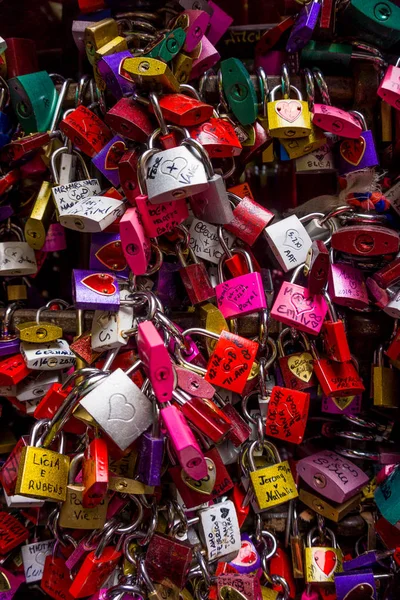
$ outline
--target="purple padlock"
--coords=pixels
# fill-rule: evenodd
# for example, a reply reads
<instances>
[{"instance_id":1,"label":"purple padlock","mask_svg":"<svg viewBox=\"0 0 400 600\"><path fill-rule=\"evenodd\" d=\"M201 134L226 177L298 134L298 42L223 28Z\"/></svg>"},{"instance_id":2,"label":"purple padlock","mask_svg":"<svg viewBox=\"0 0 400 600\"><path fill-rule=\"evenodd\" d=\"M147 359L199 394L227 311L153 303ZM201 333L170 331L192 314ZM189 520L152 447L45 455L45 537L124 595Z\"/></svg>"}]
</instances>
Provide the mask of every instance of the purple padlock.
<instances>
[{"instance_id":1,"label":"purple padlock","mask_svg":"<svg viewBox=\"0 0 400 600\"><path fill-rule=\"evenodd\" d=\"M223 36L226 32L233 22L233 18L226 13L216 4L211 0L209 0L208 4L212 10L209 28L207 32L207 37L210 42L215 46Z\"/></svg>"},{"instance_id":2,"label":"purple padlock","mask_svg":"<svg viewBox=\"0 0 400 600\"><path fill-rule=\"evenodd\" d=\"M321 7L319 0L311 0L311 2L302 7L295 22L288 39L286 47L286 51L290 53L297 52L306 46L311 39L318 20Z\"/></svg>"},{"instance_id":3,"label":"purple padlock","mask_svg":"<svg viewBox=\"0 0 400 600\"><path fill-rule=\"evenodd\" d=\"M159 411L157 408L157 416L155 416L152 429L147 431L141 436L140 443L140 447L138 455L138 465L137 470L138 480L146 485L153 486L157 486L161 484L162 465L164 454L165 441L163 433L160 430Z\"/></svg>"},{"instance_id":4,"label":"purple padlock","mask_svg":"<svg viewBox=\"0 0 400 600\"><path fill-rule=\"evenodd\" d=\"M131 52L125 49L124 51L102 57L100 61L97 64L100 75L105 82L108 91L118 100L128 94L132 94L135 87L133 83L120 76L119 71L121 63L125 58L132 58Z\"/></svg>"},{"instance_id":5,"label":"purple padlock","mask_svg":"<svg viewBox=\"0 0 400 600\"><path fill-rule=\"evenodd\" d=\"M192 69L190 76L190 80L196 79L202 75L208 70L212 68L220 59L220 55L212 43L208 39L205 35L200 42L201 46L201 51L199 57L193 61Z\"/></svg>"},{"instance_id":6,"label":"purple padlock","mask_svg":"<svg viewBox=\"0 0 400 600\"><path fill-rule=\"evenodd\" d=\"M42 252L59 252L65 250L67 246L65 234L65 228L58 223L52 223L49 227L46 237L44 245L42 248Z\"/></svg>"},{"instance_id":7,"label":"purple padlock","mask_svg":"<svg viewBox=\"0 0 400 600\"><path fill-rule=\"evenodd\" d=\"M89 268L93 270L107 270L116 273L120 276L129 277L129 269L122 248L120 234L116 232L102 232L100 233L92 234L91 239Z\"/></svg>"},{"instance_id":8,"label":"purple padlock","mask_svg":"<svg viewBox=\"0 0 400 600\"><path fill-rule=\"evenodd\" d=\"M322 412L331 414L350 415L356 415L361 412L361 408L362 394L352 396L336 398L329 396L322 395Z\"/></svg>"},{"instance_id":9,"label":"purple padlock","mask_svg":"<svg viewBox=\"0 0 400 600\"><path fill-rule=\"evenodd\" d=\"M282 71L283 64L287 62L287 53L283 51L277 50L272 50L264 54L256 54L255 61L255 69L262 67L267 74L274 76L280 76Z\"/></svg>"},{"instance_id":10,"label":"purple padlock","mask_svg":"<svg viewBox=\"0 0 400 600\"><path fill-rule=\"evenodd\" d=\"M19 306L17 302L15 302L8 305L5 311L4 317L1 323L0 336L0 356L6 356L19 353L20 344L20 340L18 336L10 331L10 326L12 318L13 313Z\"/></svg>"},{"instance_id":11,"label":"purple padlock","mask_svg":"<svg viewBox=\"0 0 400 600\"><path fill-rule=\"evenodd\" d=\"M188 337L184 338L189 342L189 346L187 350L186 349L181 351L184 359L188 362L201 367L206 368L207 366L207 361L201 353L198 347L192 339ZM168 348L169 352L174 354L175 348L176 343L173 337L171 336ZM184 330L174 322L175 327L181 332Z\"/></svg>"},{"instance_id":12,"label":"purple padlock","mask_svg":"<svg viewBox=\"0 0 400 600\"><path fill-rule=\"evenodd\" d=\"M116 189L120 184L120 178L118 165L120 160L125 152L128 150L124 139L120 136L116 134L111 140L99 153L95 155L92 161L96 167L111 183Z\"/></svg>"},{"instance_id":13,"label":"purple padlock","mask_svg":"<svg viewBox=\"0 0 400 600\"><path fill-rule=\"evenodd\" d=\"M162 304L169 304L171 309L180 307L182 303L181 299L182 295L178 291L181 280L179 273L182 265L175 263L168 263L164 261L157 273L157 277L154 290Z\"/></svg>"},{"instance_id":14,"label":"purple padlock","mask_svg":"<svg viewBox=\"0 0 400 600\"><path fill-rule=\"evenodd\" d=\"M12 206L8 204L5 204L0 206L0 222L4 221L11 217L14 213Z\"/></svg>"},{"instance_id":15,"label":"purple padlock","mask_svg":"<svg viewBox=\"0 0 400 600\"><path fill-rule=\"evenodd\" d=\"M117 311L120 304L120 294L117 279L113 274L104 272L74 269L72 277L72 290L73 300L76 308L81 309L90 310Z\"/></svg>"},{"instance_id":16,"label":"purple padlock","mask_svg":"<svg viewBox=\"0 0 400 600\"><path fill-rule=\"evenodd\" d=\"M370 600L376 600L377 596L377 593L374 576L372 570L364 570L359 572L345 573L335 573L334 581L336 590L336 594L337 600L357 600L363 598Z\"/></svg>"},{"instance_id":17,"label":"purple padlock","mask_svg":"<svg viewBox=\"0 0 400 600\"><path fill-rule=\"evenodd\" d=\"M237 571L242 574L249 574L257 571L261 566L261 558L250 536L246 533L241 535L241 548L237 556L229 564Z\"/></svg>"},{"instance_id":18,"label":"purple padlock","mask_svg":"<svg viewBox=\"0 0 400 600\"><path fill-rule=\"evenodd\" d=\"M336 159L336 164L340 175L345 175L349 173L363 169L375 167L379 165L379 161L375 146L373 135L371 130L367 130L366 121L362 114L356 111L348 111L357 117L362 124L363 130L360 137L356 139L343 139L337 143L335 147Z\"/></svg>"},{"instance_id":19,"label":"purple padlock","mask_svg":"<svg viewBox=\"0 0 400 600\"><path fill-rule=\"evenodd\" d=\"M347 561L343 561L343 568L344 572L348 572L359 569L364 569L372 566L378 563L393 554L393 550L383 551L379 552L375 550L371 550L363 553L353 559Z\"/></svg>"}]
</instances>

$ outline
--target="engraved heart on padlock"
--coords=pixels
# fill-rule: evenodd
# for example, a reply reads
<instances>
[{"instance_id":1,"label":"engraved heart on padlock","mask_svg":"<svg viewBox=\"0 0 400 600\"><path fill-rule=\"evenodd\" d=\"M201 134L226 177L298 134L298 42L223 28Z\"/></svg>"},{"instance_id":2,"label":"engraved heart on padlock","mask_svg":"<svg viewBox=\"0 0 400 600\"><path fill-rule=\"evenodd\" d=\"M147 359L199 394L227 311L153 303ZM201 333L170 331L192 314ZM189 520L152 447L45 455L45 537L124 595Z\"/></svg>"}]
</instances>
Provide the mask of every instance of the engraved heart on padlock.
<instances>
[{"instance_id":1,"label":"engraved heart on padlock","mask_svg":"<svg viewBox=\"0 0 400 600\"><path fill-rule=\"evenodd\" d=\"M291 123L297 120L301 114L302 110L302 106L300 101L296 100L280 100L275 105L275 110L280 117L287 121Z\"/></svg>"},{"instance_id":2,"label":"engraved heart on padlock","mask_svg":"<svg viewBox=\"0 0 400 600\"><path fill-rule=\"evenodd\" d=\"M122 393L114 393L109 399L109 408L108 421L116 421L131 422L134 417L136 412L135 408L127 399Z\"/></svg>"},{"instance_id":3,"label":"engraved heart on padlock","mask_svg":"<svg viewBox=\"0 0 400 600\"><path fill-rule=\"evenodd\" d=\"M337 563L337 556L333 550L316 550L313 555L314 562L318 569L325 574L328 579L332 573L333 573L336 567Z\"/></svg>"},{"instance_id":4,"label":"engraved heart on padlock","mask_svg":"<svg viewBox=\"0 0 400 600\"><path fill-rule=\"evenodd\" d=\"M182 469L181 473L181 477L184 483L191 489L201 494L207 495L211 494L214 488L216 480L216 468L214 462L210 458L206 457L205 460L207 464L207 476L204 478L197 481L193 479Z\"/></svg>"},{"instance_id":5,"label":"engraved heart on padlock","mask_svg":"<svg viewBox=\"0 0 400 600\"><path fill-rule=\"evenodd\" d=\"M230 143L227 135L236 137L235 131L231 125L224 122L220 123L221 119L213 119L215 120L205 123L198 128L199 133L203 132L210 136L220 143Z\"/></svg>"},{"instance_id":6,"label":"engraved heart on padlock","mask_svg":"<svg viewBox=\"0 0 400 600\"><path fill-rule=\"evenodd\" d=\"M307 298L299 292L295 292L291 297L291 303L295 309L297 314L300 314L312 311L314 307L314 301L312 296Z\"/></svg>"},{"instance_id":7,"label":"engraved heart on padlock","mask_svg":"<svg viewBox=\"0 0 400 600\"><path fill-rule=\"evenodd\" d=\"M288 367L291 372L297 377L305 382L309 382L313 374L313 356L309 353L305 352L298 355L289 356L288 361Z\"/></svg>"},{"instance_id":8,"label":"engraved heart on padlock","mask_svg":"<svg viewBox=\"0 0 400 600\"><path fill-rule=\"evenodd\" d=\"M187 167L188 163L186 159L182 157L178 157L173 160L167 160L162 163L161 169L161 173L172 176L174 179L178 179L179 176L186 167Z\"/></svg>"},{"instance_id":9,"label":"engraved heart on padlock","mask_svg":"<svg viewBox=\"0 0 400 600\"><path fill-rule=\"evenodd\" d=\"M46 559L47 554L45 552L41 551L36 554L35 559L36 563L37 563L40 565L44 566Z\"/></svg>"},{"instance_id":10,"label":"engraved heart on padlock","mask_svg":"<svg viewBox=\"0 0 400 600\"><path fill-rule=\"evenodd\" d=\"M19 246L13 245L14 246L9 246L4 249L4 256L10 260L19 264L25 263L26 262L30 264L34 264L24 252L23 246ZM2 261L5 263L6 265L6 261Z\"/></svg>"},{"instance_id":11,"label":"engraved heart on padlock","mask_svg":"<svg viewBox=\"0 0 400 600\"><path fill-rule=\"evenodd\" d=\"M349 591L344 597L343 600L375 600L375 592L372 586L368 583L360 583Z\"/></svg>"},{"instance_id":12,"label":"engraved heart on padlock","mask_svg":"<svg viewBox=\"0 0 400 600\"><path fill-rule=\"evenodd\" d=\"M127 149L125 144L122 140L118 140L113 144L109 147L105 160L105 168L108 170L117 170L120 160Z\"/></svg>"},{"instance_id":13,"label":"engraved heart on padlock","mask_svg":"<svg viewBox=\"0 0 400 600\"><path fill-rule=\"evenodd\" d=\"M105 266L110 269L114 271L121 271L126 268L127 264L122 248L121 243L118 239L102 246L95 254L95 257Z\"/></svg>"},{"instance_id":14,"label":"engraved heart on padlock","mask_svg":"<svg viewBox=\"0 0 400 600\"><path fill-rule=\"evenodd\" d=\"M336 397L332 397L333 402L337 407L338 408L343 411L344 410L352 403L355 397L356 396L349 396L347 397L342 397L338 398Z\"/></svg>"},{"instance_id":15,"label":"engraved heart on padlock","mask_svg":"<svg viewBox=\"0 0 400 600\"><path fill-rule=\"evenodd\" d=\"M242 540L241 544L241 548L236 558L232 561L235 565L239 564L240 565L245 565L247 566L256 563L258 557L253 545L247 540Z\"/></svg>"},{"instance_id":16,"label":"engraved heart on padlock","mask_svg":"<svg viewBox=\"0 0 400 600\"><path fill-rule=\"evenodd\" d=\"M365 153L366 147L365 141L363 137L359 137L358 139L347 139L342 141L340 145L340 154L344 160L345 160L350 164L357 167L360 163Z\"/></svg>"},{"instance_id":17,"label":"engraved heart on padlock","mask_svg":"<svg viewBox=\"0 0 400 600\"><path fill-rule=\"evenodd\" d=\"M286 233L285 239L283 243L283 245L290 247L295 250L300 250L302 249L304 245L304 241L302 237L301 237L296 229L289 229Z\"/></svg>"},{"instance_id":18,"label":"engraved heart on padlock","mask_svg":"<svg viewBox=\"0 0 400 600\"><path fill-rule=\"evenodd\" d=\"M94 273L87 276L81 280L81 283L92 291L101 295L107 296L111 296L116 293L117 288L114 283L115 279L112 275L104 273Z\"/></svg>"}]
</instances>

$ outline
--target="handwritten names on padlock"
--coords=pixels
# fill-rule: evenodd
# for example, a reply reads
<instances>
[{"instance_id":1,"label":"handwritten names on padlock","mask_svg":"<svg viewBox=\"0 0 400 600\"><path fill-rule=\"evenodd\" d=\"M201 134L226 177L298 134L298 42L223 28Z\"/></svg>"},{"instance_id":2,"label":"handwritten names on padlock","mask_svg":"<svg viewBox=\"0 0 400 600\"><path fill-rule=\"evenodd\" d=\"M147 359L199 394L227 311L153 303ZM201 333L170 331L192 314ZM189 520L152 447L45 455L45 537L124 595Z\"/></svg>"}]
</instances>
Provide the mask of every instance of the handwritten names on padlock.
<instances>
[{"instance_id":1,"label":"handwritten names on padlock","mask_svg":"<svg viewBox=\"0 0 400 600\"><path fill-rule=\"evenodd\" d=\"M261 597L261 591L260 580L256 577L244 574L229 573L220 575L216 578L217 590L220 598L222 588L227 586L236 590L242 594L244 598L250 600Z\"/></svg>"},{"instance_id":2,"label":"handwritten names on padlock","mask_svg":"<svg viewBox=\"0 0 400 600\"><path fill-rule=\"evenodd\" d=\"M71 113L63 119L60 124L60 130L83 152L92 158L97 153L112 139L112 133L106 124L94 113L84 106L80 105Z\"/></svg>"},{"instance_id":3,"label":"handwritten names on padlock","mask_svg":"<svg viewBox=\"0 0 400 600\"><path fill-rule=\"evenodd\" d=\"M210 358L205 379L214 385L239 393L242 393L249 375L258 350L258 344L249 340L223 330Z\"/></svg>"},{"instance_id":4,"label":"handwritten names on padlock","mask_svg":"<svg viewBox=\"0 0 400 600\"><path fill-rule=\"evenodd\" d=\"M0 512L0 555L6 554L19 545L30 536L28 529L21 524L20 521L13 516L5 512Z\"/></svg>"},{"instance_id":5,"label":"handwritten names on padlock","mask_svg":"<svg viewBox=\"0 0 400 600\"><path fill-rule=\"evenodd\" d=\"M288 461L284 461L266 468L250 472L250 476L259 507L263 509L272 507L283 503L297 497L298 493L291 471Z\"/></svg>"},{"instance_id":6,"label":"handwritten names on padlock","mask_svg":"<svg viewBox=\"0 0 400 600\"><path fill-rule=\"evenodd\" d=\"M90 197L100 194L101 189L97 179L91 179L89 180L76 181L63 185L53 187L52 191L54 199L59 215L63 214L71 208L78 202L88 199Z\"/></svg>"},{"instance_id":7,"label":"handwritten names on padlock","mask_svg":"<svg viewBox=\"0 0 400 600\"><path fill-rule=\"evenodd\" d=\"M55 540L47 540L22 546L21 550L26 582L30 583L38 581L42 579L46 557L47 555L51 554Z\"/></svg>"},{"instance_id":8,"label":"handwritten names on padlock","mask_svg":"<svg viewBox=\"0 0 400 600\"><path fill-rule=\"evenodd\" d=\"M173 202L168 202L160 203L156 205L152 204L148 201L147 196L136 196L136 205L141 217L146 234L151 238L160 236L171 231L188 217L188 210L186 200L177 200Z\"/></svg>"},{"instance_id":9,"label":"handwritten names on padlock","mask_svg":"<svg viewBox=\"0 0 400 600\"><path fill-rule=\"evenodd\" d=\"M52 370L68 368L74 365L76 358L65 339L59 339L45 344L39 344L27 342L22 342L20 347L21 353L28 367L33 370Z\"/></svg>"},{"instance_id":10,"label":"handwritten names on padlock","mask_svg":"<svg viewBox=\"0 0 400 600\"><path fill-rule=\"evenodd\" d=\"M196 256L200 258L208 261L214 264L218 264L220 259L223 255L224 251L219 241L218 232L217 234L218 228L216 226L201 220L194 218L189 231L190 235L190 246L193 250ZM224 232L224 238L229 248L232 248L234 241L234 237L228 233Z\"/></svg>"},{"instance_id":11,"label":"handwritten names on padlock","mask_svg":"<svg viewBox=\"0 0 400 600\"><path fill-rule=\"evenodd\" d=\"M274 385L268 406L266 429L267 435L286 441L298 444L302 441L306 427L310 398L310 394Z\"/></svg>"},{"instance_id":12,"label":"handwritten names on padlock","mask_svg":"<svg viewBox=\"0 0 400 600\"><path fill-rule=\"evenodd\" d=\"M16 493L33 497L44 498L54 501L66 501L66 487L68 476L70 458L57 452L28 446L22 450L17 482L16 485Z\"/></svg>"},{"instance_id":13,"label":"handwritten names on padlock","mask_svg":"<svg viewBox=\"0 0 400 600\"><path fill-rule=\"evenodd\" d=\"M64 557L52 557L50 554L46 559L44 567L42 579L40 584L42 589L51 597L57 600L74 600L68 590L71 584L70 572L65 563Z\"/></svg>"},{"instance_id":14,"label":"handwritten names on padlock","mask_svg":"<svg viewBox=\"0 0 400 600\"><path fill-rule=\"evenodd\" d=\"M226 561L229 555L236 556L240 549L241 545L240 532L235 508L233 502L229 500L210 507L204 511L200 512L200 516L202 527L202 536L206 544L207 550L207 558L211 561L226 555Z\"/></svg>"},{"instance_id":15,"label":"handwritten names on padlock","mask_svg":"<svg viewBox=\"0 0 400 600\"><path fill-rule=\"evenodd\" d=\"M190 568L193 556L193 547L187 542L172 538L157 532L152 537L146 553L145 564L149 575L153 581L160 583L165 583L175 585L180 589L184 587L187 573Z\"/></svg>"},{"instance_id":16,"label":"handwritten names on padlock","mask_svg":"<svg viewBox=\"0 0 400 600\"><path fill-rule=\"evenodd\" d=\"M295 284L284 282L277 296L271 311L271 316L276 320L285 323L309 334L316 335L320 332L327 310L327 303L322 295L314 295L309 292L307 288Z\"/></svg>"}]
</instances>

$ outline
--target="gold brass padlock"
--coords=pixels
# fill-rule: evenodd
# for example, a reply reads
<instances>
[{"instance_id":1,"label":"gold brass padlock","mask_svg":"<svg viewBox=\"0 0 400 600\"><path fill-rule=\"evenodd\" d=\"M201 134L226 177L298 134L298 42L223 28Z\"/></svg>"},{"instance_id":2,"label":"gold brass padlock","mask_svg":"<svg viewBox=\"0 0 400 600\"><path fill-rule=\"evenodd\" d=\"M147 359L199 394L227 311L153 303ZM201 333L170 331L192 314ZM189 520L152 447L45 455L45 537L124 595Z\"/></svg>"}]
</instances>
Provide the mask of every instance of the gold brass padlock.
<instances>
[{"instance_id":1,"label":"gold brass padlock","mask_svg":"<svg viewBox=\"0 0 400 600\"><path fill-rule=\"evenodd\" d=\"M110 41L119 36L117 22L113 19L107 18L86 27L84 35L84 40L87 57L91 65L94 65L96 52L99 49Z\"/></svg>"},{"instance_id":2,"label":"gold brass padlock","mask_svg":"<svg viewBox=\"0 0 400 600\"><path fill-rule=\"evenodd\" d=\"M30 247L36 250L40 250L45 243L47 232L50 225L51 219L55 209L52 197L52 184L47 181L43 181L29 218L26 222L24 230L25 238Z\"/></svg>"},{"instance_id":3,"label":"gold brass padlock","mask_svg":"<svg viewBox=\"0 0 400 600\"><path fill-rule=\"evenodd\" d=\"M181 52L172 60L172 70L175 77L180 84L188 82L192 68L193 62L193 58Z\"/></svg>"},{"instance_id":4,"label":"gold brass padlock","mask_svg":"<svg viewBox=\"0 0 400 600\"><path fill-rule=\"evenodd\" d=\"M28 292L27 287L25 283L6 283L7 296L8 302L12 302L20 300L28 300Z\"/></svg>"},{"instance_id":5,"label":"gold brass padlock","mask_svg":"<svg viewBox=\"0 0 400 600\"><path fill-rule=\"evenodd\" d=\"M375 407L376 406L391 408L397 408L398 404L398 391L400 383L400 376L398 370L393 368L391 364L390 366L385 366L384 361L383 346L381 346L377 352L377 357L376 362L372 367L373 402Z\"/></svg>"},{"instance_id":6,"label":"gold brass padlock","mask_svg":"<svg viewBox=\"0 0 400 600\"><path fill-rule=\"evenodd\" d=\"M307 545L305 549L305 583L311 583L326 584L333 583L335 574L343 571L343 558L341 550L337 547L336 538L332 530L328 528L324 528L325 537L331 540L332 546L328 547L324 546L312 546L318 539L318 528L314 527L309 532L307 538Z\"/></svg>"},{"instance_id":7,"label":"gold brass padlock","mask_svg":"<svg viewBox=\"0 0 400 600\"><path fill-rule=\"evenodd\" d=\"M34 343L46 343L51 342L63 337L63 331L61 327L49 322L40 322L40 313L49 308L54 304L61 304L65 306L69 306L64 300L52 300L43 307L39 308L36 314L36 321L21 323L15 326L19 332L19 336L22 341Z\"/></svg>"},{"instance_id":8,"label":"gold brass padlock","mask_svg":"<svg viewBox=\"0 0 400 600\"><path fill-rule=\"evenodd\" d=\"M340 504L335 503L306 490L300 488L299 493L299 498L301 502L322 516L337 523L349 513L357 509L361 502L362 495L358 494Z\"/></svg>"},{"instance_id":9,"label":"gold brass padlock","mask_svg":"<svg viewBox=\"0 0 400 600\"><path fill-rule=\"evenodd\" d=\"M283 98L279 100L275 100L275 95L280 86L275 86L271 92L267 108L269 132L272 137L283 138L295 138L308 137L311 132L311 117L307 101L302 100L301 92L290 84L290 90L294 90L297 95L297 99L289 98Z\"/></svg>"},{"instance_id":10,"label":"gold brass padlock","mask_svg":"<svg viewBox=\"0 0 400 600\"><path fill-rule=\"evenodd\" d=\"M291 139L285 138L281 138L280 142L286 151L290 159L296 159L308 154L316 150L327 143L327 139L322 130L311 123L311 132L308 137Z\"/></svg>"},{"instance_id":11,"label":"gold brass padlock","mask_svg":"<svg viewBox=\"0 0 400 600\"><path fill-rule=\"evenodd\" d=\"M214 305L208 302L200 306L200 313L201 327L213 333L220 334L222 330L230 331L228 325L224 317L219 309ZM207 349L210 355L214 349L216 344L216 340L207 339Z\"/></svg>"},{"instance_id":12,"label":"gold brass padlock","mask_svg":"<svg viewBox=\"0 0 400 600\"><path fill-rule=\"evenodd\" d=\"M161 86L165 91L172 92L179 92L180 84L170 69L167 64L157 59L145 57L134 57L123 60L120 67L120 75L124 77L129 81L137 83L146 90L153 89Z\"/></svg>"},{"instance_id":13,"label":"gold brass padlock","mask_svg":"<svg viewBox=\"0 0 400 600\"><path fill-rule=\"evenodd\" d=\"M48 423L47 420L38 420L32 428L29 445L22 448L19 466L15 493L18 494L41 499L43 498L49 501L62 502L66 500L70 458L62 454L64 447L64 434L60 433L60 438L59 453L37 445L39 435Z\"/></svg>"}]
</instances>

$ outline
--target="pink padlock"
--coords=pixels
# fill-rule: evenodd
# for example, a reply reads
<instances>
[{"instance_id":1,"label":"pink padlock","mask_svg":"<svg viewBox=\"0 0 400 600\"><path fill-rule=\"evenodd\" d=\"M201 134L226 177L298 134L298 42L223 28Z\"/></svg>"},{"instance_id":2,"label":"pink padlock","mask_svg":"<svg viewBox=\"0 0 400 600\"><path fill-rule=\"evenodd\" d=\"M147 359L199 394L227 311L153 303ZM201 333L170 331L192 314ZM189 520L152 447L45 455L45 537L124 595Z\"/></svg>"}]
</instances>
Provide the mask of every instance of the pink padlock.
<instances>
[{"instance_id":1,"label":"pink padlock","mask_svg":"<svg viewBox=\"0 0 400 600\"><path fill-rule=\"evenodd\" d=\"M42 248L42 252L58 252L66 249L67 247L65 233L65 228L58 223L52 223L49 227L46 237L45 242Z\"/></svg>"},{"instance_id":2,"label":"pink padlock","mask_svg":"<svg viewBox=\"0 0 400 600\"><path fill-rule=\"evenodd\" d=\"M203 38L210 22L210 16L207 12L200 10L185 10L177 17L177 26L181 27L185 30L186 36L182 51L190 53L196 48Z\"/></svg>"},{"instance_id":3,"label":"pink padlock","mask_svg":"<svg viewBox=\"0 0 400 600\"><path fill-rule=\"evenodd\" d=\"M278 50L271 50L264 54L256 54L255 59L255 69L262 67L268 75L276 76L280 76L282 71L282 66L287 60L287 52Z\"/></svg>"},{"instance_id":4,"label":"pink padlock","mask_svg":"<svg viewBox=\"0 0 400 600\"><path fill-rule=\"evenodd\" d=\"M290 282L284 282L281 287L271 310L271 317L276 320L284 323L299 330L312 335L318 335L323 324L328 308L325 298L319 294L311 294L308 289L302 286L295 284L295 280L305 265L299 265L293 275Z\"/></svg>"},{"instance_id":5,"label":"pink padlock","mask_svg":"<svg viewBox=\"0 0 400 600\"><path fill-rule=\"evenodd\" d=\"M350 265L339 263L331 264L328 279L328 291L332 301L336 304L343 306L347 306L354 309L366 309L369 305L369 301L367 289L362 272L356 268Z\"/></svg>"},{"instance_id":6,"label":"pink padlock","mask_svg":"<svg viewBox=\"0 0 400 600\"><path fill-rule=\"evenodd\" d=\"M160 409L161 417L169 435L172 446L176 454L178 460L183 469L192 479L199 480L208 476L208 469L207 464L199 446L183 414L173 404Z\"/></svg>"},{"instance_id":7,"label":"pink padlock","mask_svg":"<svg viewBox=\"0 0 400 600\"><path fill-rule=\"evenodd\" d=\"M384 101L396 109L400 110L400 69L399 65L400 59L398 59L395 66L391 65L388 68L378 88L377 93Z\"/></svg>"},{"instance_id":8,"label":"pink padlock","mask_svg":"<svg viewBox=\"0 0 400 600\"><path fill-rule=\"evenodd\" d=\"M201 42L201 49L199 57L193 61L192 69L190 76L190 80L196 79L203 75L206 71L212 68L220 59L220 55L216 49L206 36L203 36Z\"/></svg>"},{"instance_id":9,"label":"pink padlock","mask_svg":"<svg viewBox=\"0 0 400 600\"><path fill-rule=\"evenodd\" d=\"M129 267L134 275L143 275L147 272L151 254L151 245L149 240L145 233L139 212L135 206L127 209L120 221L120 233L122 248Z\"/></svg>"},{"instance_id":10,"label":"pink padlock","mask_svg":"<svg viewBox=\"0 0 400 600\"><path fill-rule=\"evenodd\" d=\"M149 378L156 396L160 402L165 402L171 400L174 386L174 375L171 358L161 336L154 325L151 321L144 321L138 325L138 335L137 342L139 357L143 362L146 373Z\"/></svg>"},{"instance_id":11,"label":"pink padlock","mask_svg":"<svg viewBox=\"0 0 400 600\"><path fill-rule=\"evenodd\" d=\"M214 45L216 45L226 32L233 22L233 18L226 13L216 4L211 0L208 3L213 12L210 20L210 24L209 28L207 32L207 37L210 42Z\"/></svg>"},{"instance_id":12,"label":"pink padlock","mask_svg":"<svg viewBox=\"0 0 400 600\"><path fill-rule=\"evenodd\" d=\"M233 248L232 254L239 253L244 257L249 271L247 274L236 277L224 282L223 267L224 261L222 256L218 265L218 276L220 282L215 289L218 307L225 318L232 318L260 311L267 307L267 303L262 280L260 273L254 272L252 261L249 253L239 248Z\"/></svg>"},{"instance_id":13,"label":"pink padlock","mask_svg":"<svg viewBox=\"0 0 400 600\"><path fill-rule=\"evenodd\" d=\"M183 222L189 215L186 199L181 199L171 202L156 204L149 203L147 195L140 195L135 198L136 205L141 217L146 234L151 238L158 237L172 231L175 227Z\"/></svg>"}]
</instances>

